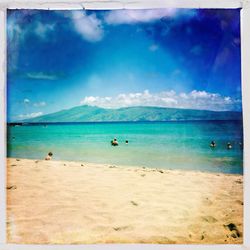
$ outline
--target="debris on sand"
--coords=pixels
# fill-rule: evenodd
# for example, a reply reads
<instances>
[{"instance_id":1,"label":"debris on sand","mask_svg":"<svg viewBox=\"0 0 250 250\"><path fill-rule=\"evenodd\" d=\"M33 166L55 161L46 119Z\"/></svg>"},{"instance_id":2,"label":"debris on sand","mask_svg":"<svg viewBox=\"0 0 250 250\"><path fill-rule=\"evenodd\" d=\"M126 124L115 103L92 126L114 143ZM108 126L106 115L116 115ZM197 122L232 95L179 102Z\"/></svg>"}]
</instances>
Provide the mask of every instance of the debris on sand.
<instances>
[{"instance_id":1,"label":"debris on sand","mask_svg":"<svg viewBox=\"0 0 250 250\"><path fill-rule=\"evenodd\" d=\"M131 204L135 205L133 206L138 206L138 203L137 203L133 201L131 201Z\"/></svg>"},{"instance_id":2,"label":"debris on sand","mask_svg":"<svg viewBox=\"0 0 250 250\"><path fill-rule=\"evenodd\" d=\"M8 190L15 189L17 189L17 186L15 185L10 185L6 187Z\"/></svg>"},{"instance_id":3,"label":"debris on sand","mask_svg":"<svg viewBox=\"0 0 250 250\"><path fill-rule=\"evenodd\" d=\"M230 236L234 238L237 238L242 236L242 233L238 230L237 226L233 223L230 223L226 225L223 226L228 229L232 232Z\"/></svg>"}]
</instances>

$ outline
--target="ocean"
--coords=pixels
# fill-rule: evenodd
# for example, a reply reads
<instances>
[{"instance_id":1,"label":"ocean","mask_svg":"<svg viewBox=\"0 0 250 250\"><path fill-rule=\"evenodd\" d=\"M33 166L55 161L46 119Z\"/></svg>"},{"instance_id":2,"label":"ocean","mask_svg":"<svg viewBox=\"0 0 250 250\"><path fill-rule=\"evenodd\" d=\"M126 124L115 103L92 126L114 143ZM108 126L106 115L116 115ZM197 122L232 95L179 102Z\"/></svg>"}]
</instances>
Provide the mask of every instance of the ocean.
<instances>
[{"instance_id":1,"label":"ocean","mask_svg":"<svg viewBox=\"0 0 250 250\"><path fill-rule=\"evenodd\" d=\"M204 171L243 174L243 150L241 144L243 141L243 126L241 121L172 121L170 122L148 122L76 123L50 124L44 125L40 124L34 125L12 126L8 125L7 136L7 157L13 157L35 159L44 159L49 151L53 152L53 160L68 160L85 162L102 163L114 165L118 165L173 169L195 170ZM117 138L120 146L112 147L110 142L113 138ZM209 145L212 140L216 141L217 147L212 149ZM229 141L232 145L232 149L228 150L226 145ZM128 144L124 143L128 139Z\"/></svg>"}]
</instances>

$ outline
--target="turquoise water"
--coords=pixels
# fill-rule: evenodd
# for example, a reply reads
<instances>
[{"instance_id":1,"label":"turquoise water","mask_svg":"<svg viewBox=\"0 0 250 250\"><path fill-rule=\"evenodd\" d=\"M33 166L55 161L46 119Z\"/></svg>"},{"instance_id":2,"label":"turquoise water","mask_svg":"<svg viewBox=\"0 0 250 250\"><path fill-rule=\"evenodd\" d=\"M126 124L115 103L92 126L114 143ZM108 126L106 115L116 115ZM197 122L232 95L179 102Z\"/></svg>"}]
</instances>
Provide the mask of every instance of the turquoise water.
<instances>
[{"instance_id":1,"label":"turquoise water","mask_svg":"<svg viewBox=\"0 0 250 250\"><path fill-rule=\"evenodd\" d=\"M242 140L242 123L238 121L195 121L193 122L157 122L123 123L91 123L42 125L8 126L8 157L15 157L35 159L43 159L50 150L54 153L53 159L58 160L70 160L88 162L151 167L171 169L182 169L243 174L243 154L242 149L239 144ZM110 142L115 136L119 143L118 147L111 146ZM216 141L217 146L214 150L208 146L212 140ZM227 142L231 142L233 147L230 151L226 146ZM125 140L130 142L126 145Z\"/></svg>"}]
</instances>

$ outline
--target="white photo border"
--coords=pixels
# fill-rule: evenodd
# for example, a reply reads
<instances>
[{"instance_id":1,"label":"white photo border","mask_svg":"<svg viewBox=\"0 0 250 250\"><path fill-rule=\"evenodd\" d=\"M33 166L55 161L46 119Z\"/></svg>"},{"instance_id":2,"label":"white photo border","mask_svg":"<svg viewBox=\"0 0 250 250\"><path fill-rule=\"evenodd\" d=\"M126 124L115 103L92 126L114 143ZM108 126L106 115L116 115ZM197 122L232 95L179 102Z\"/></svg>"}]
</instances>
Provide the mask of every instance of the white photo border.
<instances>
[{"instance_id":1,"label":"white photo border","mask_svg":"<svg viewBox=\"0 0 250 250\"><path fill-rule=\"evenodd\" d=\"M77 0L73 1L39 0L18 0L14 1L4 0L0 0L0 250L45 250L49 249L72 250L83 249L94 250L117 249L121 250L126 249L135 249L178 250L184 250L188 249L193 250L203 249L222 250L220 249L230 250L239 249L250 250L250 151L250 0L119 0L96 0L81 1ZM109 244L87 245L28 245L8 244L6 241L6 151L6 95L6 83L7 85L6 76L7 69L6 62L7 57L6 42L6 27L7 9L46 9L53 10L88 9L149 9L152 8L207 8L214 9L219 8L228 9L241 8L241 74L242 94L243 114L244 136L244 208L244 222L243 239L244 241L242 245L182 245L131 244Z\"/></svg>"}]
</instances>

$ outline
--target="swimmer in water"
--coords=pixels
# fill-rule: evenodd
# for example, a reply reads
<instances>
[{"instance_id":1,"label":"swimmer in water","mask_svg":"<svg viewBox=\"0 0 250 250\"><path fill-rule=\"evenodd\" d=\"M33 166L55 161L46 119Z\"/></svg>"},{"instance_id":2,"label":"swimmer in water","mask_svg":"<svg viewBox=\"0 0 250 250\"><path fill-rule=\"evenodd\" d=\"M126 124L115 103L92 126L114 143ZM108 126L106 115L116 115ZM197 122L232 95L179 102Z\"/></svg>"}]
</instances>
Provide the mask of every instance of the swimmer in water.
<instances>
[{"instance_id":1,"label":"swimmer in water","mask_svg":"<svg viewBox=\"0 0 250 250\"><path fill-rule=\"evenodd\" d=\"M227 144L227 149L232 149L232 145L229 141Z\"/></svg>"},{"instance_id":2,"label":"swimmer in water","mask_svg":"<svg viewBox=\"0 0 250 250\"><path fill-rule=\"evenodd\" d=\"M211 148L215 148L216 146L216 145L215 141L211 141L210 146Z\"/></svg>"},{"instance_id":3,"label":"swimmer in water","mask_svg":"<svg viewBox=\"0 0 250 250\"><path fill-rule=\"evenodd\" d=\"M128 144L128 140L126 140L125 143Z\"/></svg>"},{"instance_id":4,"label":"swimmer in water","mask_svg":"<svg viewBox=\"0 0 250 250\"><path fill-rule=\"evenodd\" d=\"M111 140L111 145L114 146L118 146L118 142L116 138L114 138L112 142Z\"/></svg>"}]
</instances>

